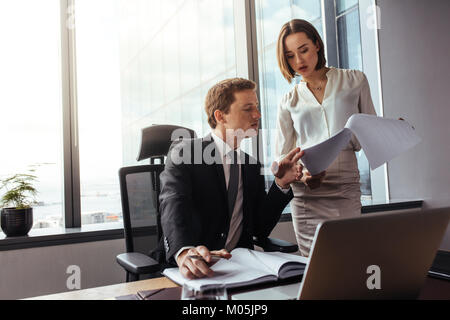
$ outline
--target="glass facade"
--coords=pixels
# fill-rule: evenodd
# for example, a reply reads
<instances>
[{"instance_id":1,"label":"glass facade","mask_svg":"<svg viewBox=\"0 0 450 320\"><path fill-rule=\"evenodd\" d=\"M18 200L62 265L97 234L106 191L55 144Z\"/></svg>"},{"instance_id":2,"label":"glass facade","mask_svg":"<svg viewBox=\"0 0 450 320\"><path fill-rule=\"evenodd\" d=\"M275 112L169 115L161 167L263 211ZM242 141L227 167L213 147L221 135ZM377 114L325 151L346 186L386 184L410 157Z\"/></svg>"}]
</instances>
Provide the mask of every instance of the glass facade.
<instances>
[{"instance_id":1,"label":"glass facade","mask_svg":"<svg viewBox=\"0 0 450 320\"><path fill-rule=\"evenodd\" d=\"M339 51L339 68L362 70L362 59L361 42L360 29L359 12L356 7L349 12L337 18L338 45Z\"/></svg>"},{"instance_id":2,"label":"glass facade","mask_svg":"<svg viewBox=\"0 0 450 320\"><path fill-rule=\"evenodd\" d=\"M118 170L122 165L121 107L119 46L118 35L118 7L117 2L108 0L97 0L93 1L76 1L76 32L77 102L79 135L80 183L81 224L87 224L113 222L121 221L122 214L118 176Z\"/></svg>"},{"instance_id":3,"label":"glass facade","mask_svg":"<svg viewBox=\"0 0 450 320\"><path fill-rule=\"evenodd\" d=\"M335 0L336 12L337 16L338 15L353 7L358 6L358 0Z\"/></svg>"},{"instance_id":4,"label":"glass facade","mask_svg":"<svg viewBox=\"0 0 450 320\"><path fill-rule=\"evenodd\" d=\"M113 222L122 220L118 174L119 167L149 163L145 160L138 163L136 159L139 151L141 130L154 124L168 124L184 126L195 130L199 137L210 131L205 114L203 103L207 90L215 83L225 78L236 76L235 41L235 30L232 1L224 0L197 0L175 1L151 0L96 0L87 2L77 2L76 13L78 104L80 150L81 224Z\"/></svg>"},{"instance_id":5,"label":"glass facade","mask_svg":"<svg viewBox=\"0 0 450 320\"><path fill-rule=\"evenodd\" d=\"M210 131L203 105L204 99L209 88L218 81L236 76L235 37L235 26L233 12L233 1L225 0L201 0L169 1L159 0L139 1L119 0L120 22L120 70L121 88L123 165L135 165L139 146L141 130L153 124L168 124L184 126L195 130L199 137Z\"/></svg>"}]
</instances>

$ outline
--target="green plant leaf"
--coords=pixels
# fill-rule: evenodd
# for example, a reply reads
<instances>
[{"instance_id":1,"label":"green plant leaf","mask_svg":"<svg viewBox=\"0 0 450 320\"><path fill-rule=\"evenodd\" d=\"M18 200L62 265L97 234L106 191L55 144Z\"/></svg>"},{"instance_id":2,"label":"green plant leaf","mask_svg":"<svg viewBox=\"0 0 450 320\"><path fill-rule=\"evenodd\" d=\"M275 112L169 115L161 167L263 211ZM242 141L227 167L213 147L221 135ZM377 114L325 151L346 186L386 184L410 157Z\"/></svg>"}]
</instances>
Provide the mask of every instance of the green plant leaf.
<instances>
[{"instance_id":1,"label":"green plant leaf","mask_svg":"<svg viewBox=\"0 0 450 320\"><path fill-rule=\"evenodd\" d=\"M29 208L33 203L36 203L35 197L38 193L33 184L37 181L37 176L30 174L16 174L12 175L0 180L0 190L5 189L6 191L0 200L0 206L5 207L9 205L13 205L19 209ZM33 173L36 170L34 169L28 170Z\"/></svg>"}]
</instances>

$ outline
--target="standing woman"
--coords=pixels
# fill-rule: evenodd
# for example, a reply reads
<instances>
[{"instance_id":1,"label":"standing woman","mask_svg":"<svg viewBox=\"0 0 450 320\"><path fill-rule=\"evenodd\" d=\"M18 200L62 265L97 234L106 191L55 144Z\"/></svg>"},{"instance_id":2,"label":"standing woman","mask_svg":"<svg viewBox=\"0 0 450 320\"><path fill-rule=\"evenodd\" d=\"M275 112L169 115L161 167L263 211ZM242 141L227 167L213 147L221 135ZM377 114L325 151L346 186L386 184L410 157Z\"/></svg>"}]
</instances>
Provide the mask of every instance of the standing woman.
<instances>
[{"instance_id":1,"label":"standing woman","mask_svg":"<svg viewBox=\"0 0 450 320\"><path fill-rule=\"evenodd\" d=\"M276 149L278 157L284 157L295 145L304 149L326 140L343 129L349 117L356 113L376 114L371 98L368 82L362 71L341 69L326 66L325 52L323 42L314 26L305 20L295 19L283 25L278 38L277 51L278 65L285 79L291 83L295 76L301 75L302 81L283 97L278 107ZM302 181L292 184L294 198L291 203L292 217L297 242L302 256L308 256L317 225L328 218L356 216L361 214L361 203L360 178L355 151L362 149L354 135L350 142L325 172L314 176L304 171Z\"/></svg>"}]
</instances>

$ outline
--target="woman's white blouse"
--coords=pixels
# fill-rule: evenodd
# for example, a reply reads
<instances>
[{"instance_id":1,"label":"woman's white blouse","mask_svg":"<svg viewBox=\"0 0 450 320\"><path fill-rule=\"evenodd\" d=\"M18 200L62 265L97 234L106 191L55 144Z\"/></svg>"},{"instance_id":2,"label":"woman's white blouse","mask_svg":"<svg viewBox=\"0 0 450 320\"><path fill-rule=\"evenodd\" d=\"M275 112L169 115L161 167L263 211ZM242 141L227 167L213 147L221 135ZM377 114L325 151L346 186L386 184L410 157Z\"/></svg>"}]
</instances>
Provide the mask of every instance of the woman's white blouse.
<instances>
[{"instance_id":1,"label":"woman's white blouse","mask_svg":"<svg viewBox=\"0 0 450 320\"><path fill-rule=\"evenodd\" d=\"M331 67L326 74L328 80L326 85L322 104L319 103L304 81L298 84L284 96L278 107L277 123L276 156L280 159L298 145L303 149L310 147L326 140L343 129L349 117L355 113L376 114L371 97L369 85L366 77L363 72L356 70L340 69ZM359 151L362 147L354 136L345 150Z\"/></svg>"}]
</instances>

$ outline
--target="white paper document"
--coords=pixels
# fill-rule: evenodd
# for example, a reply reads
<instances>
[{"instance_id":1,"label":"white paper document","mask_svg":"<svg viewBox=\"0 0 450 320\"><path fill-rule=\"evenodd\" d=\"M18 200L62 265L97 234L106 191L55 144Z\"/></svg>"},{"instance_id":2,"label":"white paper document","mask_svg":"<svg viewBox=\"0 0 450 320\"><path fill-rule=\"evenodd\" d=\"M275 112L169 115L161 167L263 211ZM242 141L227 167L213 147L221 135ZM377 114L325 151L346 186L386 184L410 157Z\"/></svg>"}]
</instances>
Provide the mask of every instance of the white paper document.
<instances>
[{"instance_id":1,"label":"white paper document","mask_svg":"<svg viewBox=\"0 0 450 320\"><path fill-rule=\"evenodd\" d=\"M314 175L326 170L340 153L347 145L351 139L352 133L355 135L364 151L372 170L389 161L417 144L421 141L420 137L416 134L414 129L408 122L401 120L388 119L372 115L362 114L354 114L347 121L345 128L332 137L321 143L306 149L304 149L305 153L301 160L310 173Z\"/></svg>"},{"instance_id":2,"label":"white paper document","mask_svg":"<svg viewBox=\"0 0 450 320\"><path fill-rule=\"evenodd\" d=\"M260 252L244 248L237 248L231 251L232 256L229 260L221 259L210 268L214 271L214 276L210 278L205 278L190 280L183 277L177 268L169 268L164 270L163 274L175 282L181 285L187 284L191 287L199 290L214 287L221 284L225 284L227 288L233 288L260 283L275 282L280 279L285 279L297 276L302 275L308 262L308 258L296 255L278 252Z\"/></svg>"}]
</instances>

